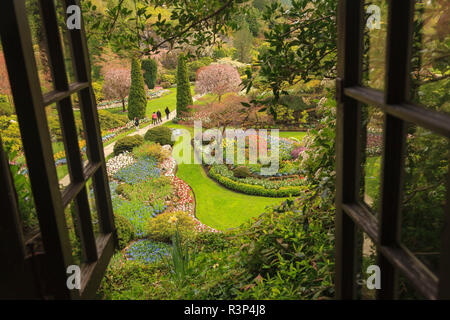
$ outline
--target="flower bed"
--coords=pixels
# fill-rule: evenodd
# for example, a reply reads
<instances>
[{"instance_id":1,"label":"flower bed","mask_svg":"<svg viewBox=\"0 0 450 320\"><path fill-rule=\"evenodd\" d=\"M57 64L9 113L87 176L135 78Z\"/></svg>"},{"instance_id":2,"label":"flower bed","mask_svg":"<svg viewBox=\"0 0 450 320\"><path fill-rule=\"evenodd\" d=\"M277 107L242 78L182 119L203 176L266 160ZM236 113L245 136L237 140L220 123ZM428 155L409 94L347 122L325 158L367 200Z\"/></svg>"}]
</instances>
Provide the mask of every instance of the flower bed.
<instances>
[{"instance_id":1,"label":"flower bed","mask_svg":"<svg viewBox=\"0 0 450 320\"><path fill-rule=\"evenodd\" d=\"M198 232L219 232L217 230L201 223L195 216L195 200L192 193L190 186L181 179L175 176L176 161L171 157L170 157L161 164L166 176L171 177L175 195L177 200L173 201L175 204L171 211L176 212L181 211L185 212L194 219L194 223L196 224L195 229Z\"/></svg>"},{"instance_id":2,"label":"flower bed","mask_svg":"<svg viewBox=\"0 0 450 320\"><path fill-rule=\"evenodd\" d=\"M135 160L133 156L128 152L124 152L108 160L107 164L106 162L108 176L112 177L114 175L121 169L130 166L135 163Z\"/></svg>"},{"instance_id":3,"label":"flower bed","mask_svg":"<svg viewBox=\"0 0 450 320\"><path fill-rule=\"evenodd\" d=\"M162 260L166 256L170 256L170 246L166 244L160 243L155 242L150 240L138 240L130 245L125 251L126 260L137 261L144 263L153 263Z\"/></svg>"},{"instance_id":4,"label":"flower bed","mask_svg":"<svg viewBox=\"0 0 450 320\"><path fill-rule=\"evenodd\" d=\"M135 184L144 181L160 177L160 170L155 159L148 158L146 159L140 159L136 162L119 170L114 174L114 178L122 182L130 184Z\"/></svg>"},{"instance_id":5,"label":"flower bed","mask_svg":"<svg viewBox=\"0 0 450 320\"><path fill-rule=\"evenodd\" d=\"M272 145L276 142L279 146L279 158L278 169L275 173L268 175L262 175L261 170L263 166L261 163L240 165L239 166L219 164L215 164L206 167L209 177L225 187L234 191L252 195L271 197L284 197L300 195L303 177L300 174L300 157L305 148L299 144L287 138L270 137L263 139L259 136L250 136L245 143L247 161L248 159L248 148L254 143L259 148L267 148L269 155ZM227 149L235 149L234 156L236 160L236 140L225 139L222 142L223 153L225 159ZM197 154L210 146L204 146L198 141L194 139L194 149ZM240 169L239 167L249 168L246 175L242 176L238 175L232 172Z\"/></svg>"}]
</instances>

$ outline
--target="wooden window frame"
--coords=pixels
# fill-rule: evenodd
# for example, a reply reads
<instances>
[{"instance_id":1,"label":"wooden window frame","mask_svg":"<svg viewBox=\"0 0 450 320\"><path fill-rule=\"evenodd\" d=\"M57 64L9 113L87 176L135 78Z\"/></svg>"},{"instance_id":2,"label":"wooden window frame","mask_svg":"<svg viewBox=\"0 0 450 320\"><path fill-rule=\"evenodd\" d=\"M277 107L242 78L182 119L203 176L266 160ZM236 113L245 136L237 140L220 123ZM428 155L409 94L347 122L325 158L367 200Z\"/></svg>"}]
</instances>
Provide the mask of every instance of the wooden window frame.
<instances>
[{"instance_id":1,"label":"wooden window frame","mask_svg":"<svg viewBox=\"0 0 450 320\"><path fill-rule=\"evenodd\" d=\"M26 250L27 242L23 235L17 205L17 199L6 156L2 148L0 153L1 187L2 214L0 220L0 261L1 297L74 299L94 297L107 266L117 246L117 240L96 103L92 88L89 58L83 22L80 29L67 30L76 82L69 84L67 77L54 0L39 0L41 18L47 42L48 58L55 90L45 94L41 91L34 54L30 29L24 0L1 0L0 5L0 33L26 159L39 223L44 252L30 255ZM71 182L64 190L60 191L53 155L45 108L53 103L57 104ZM66 268L73 264L69 237L64 214L65 208L73 201L78 224L84 263L81 267L81 289L68 290ZM72 94L78 94L82 121L85 129L88 163L83 165L78 139L71 100ZM86 184L92 178L100 231L98 237L94 236ZM55 0L62 2L65 11L68 6L80 4L78 0Z\"/></svg>"},{"instance_id":2,"label":"wooden window frame","mask_svg":"<svg viewBox=\"0 0 450 320\"><path fill-rule=\"evenodd\" d=\"M447 202L445 210L445 228L443 233L438 276L432 273L406 248L400 243L401 207L406 140L406 122L410 122L450 139L450 116L409 102L409 77L415 0L388 0L389 9L386 51L385 88L383 92L362 86L362 66L364 18L364 0L339 0L338 9L338 75L336 87L337 109L337 177L336 224L336 260L335 271L336 299L352 299L356 297L355 263L356 253L356 233L358 228L366 233L377 247L378 265L381 271L381 289L377 290L377 299L397 299L397 277L399 271L426 299L450 299L450 197L449 190L450 174L447 174ZM381 202L378 222L374 215L359 201L361 136L361 112L362 104L371 105L383 111L385 115L381 179Z\"/></svg>"}]
</instances>

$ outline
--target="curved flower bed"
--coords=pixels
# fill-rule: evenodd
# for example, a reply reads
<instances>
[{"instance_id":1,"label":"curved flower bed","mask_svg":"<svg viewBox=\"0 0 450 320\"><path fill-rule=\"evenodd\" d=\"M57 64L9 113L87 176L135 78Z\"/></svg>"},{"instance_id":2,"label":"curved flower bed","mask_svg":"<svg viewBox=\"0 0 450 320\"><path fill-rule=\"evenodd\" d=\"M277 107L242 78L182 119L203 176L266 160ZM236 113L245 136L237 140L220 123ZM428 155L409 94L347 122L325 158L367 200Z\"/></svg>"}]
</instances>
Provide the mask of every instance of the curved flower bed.
<instances>
[{"instance_id":1,"label":"curved flower bed","mask_svg":"<svg viewBox=\"0 0 450 320\"><path fill-rule=\"evenodd\" d=\"M257 145L259 150L262 148L267 148L269 155L273 144L277 143L279 147L278 170L270 175L261 175L263 165L259 162L255 164L235 165L216 164L204 166L208 176L223 186L231 190L251 195L270 197L281 197L296 196L300 194L303 184L300 167L300 156L306 149L298 143L286 138L269 136L266 140L257 135L252 135L245 144L247 158L250 145ZM236 140L223 138L222 143L223 153L225 159L227 150L235 150ZM204 150L211 150L209 145L204 146L200 141L194 139L194 151L198 154ZM247 167L248 169L246 177L235 173L236 167Z\"/></svg>"},{"instance_id":2,"label":"curved flower bed","mask_svg":"<svg viewBox=\"0 0 450 320\"><path fill-rule=\"evenodd\" d=\"M128 219L136 229L136 233L138 237L142 237L145 233L148 220L166 211L175 212L183 211L193 218L196 232L218 232L218 231L201 223L195 216L195 199L191 190L190 186L181 179L175 176L176 167L177 163L173 158L169 158L160 163L153 159L143 158L136 160L131 153L126 152L110 159L107 163L107 171L110 178L124 183L138 188L143 182L145 187L147 182L162 176L169 177L172 190L170 200L162 203L157 203L153 202L147 203L136 198L135 202L118 195L116 191L118 185L116 181L110 184L111 188L111 194L114 212Z\"/></svg>"},{"instance_id":3,"label":"curved flower bed","mask_svg":"<svg viewBox=\"0 0 450 320\"><path fill-rule=\"evenodd\" d=\"M195 227L196 231L201 232L207 231L210 232L219 232L219 231L204 224L199 221L195 216L195 200L190 186L181 179L175 176L175 171L177 163L171 156L161 164L161 170L165 173L162 173L166 176L171 177L172 181L172 185L174 189L177 199L176 203L171 211L175 212L180 211L186 212L190 216L192 217L196 225Z\"/></svg>"}]
</instances>

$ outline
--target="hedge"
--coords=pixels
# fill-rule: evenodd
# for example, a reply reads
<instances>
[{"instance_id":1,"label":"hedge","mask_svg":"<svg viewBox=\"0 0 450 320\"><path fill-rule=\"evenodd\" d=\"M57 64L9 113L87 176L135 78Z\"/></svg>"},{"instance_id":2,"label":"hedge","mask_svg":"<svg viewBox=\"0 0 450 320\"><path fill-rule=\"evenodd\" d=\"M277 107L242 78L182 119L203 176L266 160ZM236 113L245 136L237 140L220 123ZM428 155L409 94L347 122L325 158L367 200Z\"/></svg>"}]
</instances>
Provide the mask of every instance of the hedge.
<instances>
[{"instance_id":1,"label":"hedge","mask_svg":"<svg viewBox=\"0 0 450 320\"><path fill-rule=\"evenodd\" d=\"M114 155L118 156L117 155L126 151L132 152L133 148L134 148L143 144L144 140L143 136L138 135L134 135L132 136L127 136L118 140L117 141L114 146Z\"/></svg>"},{"instance_id":2,"label":"hedge","mask_svg":"<svg viewBox=\"0 0 450 320\"><path fill-rule=\"evenodd\" d=\"M301 188L297 187L282 187L278 189L267 189L261 186L257 185L251 185L236 181L229 178L223 176L215 172L214 168L211 168L209 172L209 176L225 187L232 190L251 195L270 197L281 197L298 196L301 192Z\"/></svg>"}]
</instances>

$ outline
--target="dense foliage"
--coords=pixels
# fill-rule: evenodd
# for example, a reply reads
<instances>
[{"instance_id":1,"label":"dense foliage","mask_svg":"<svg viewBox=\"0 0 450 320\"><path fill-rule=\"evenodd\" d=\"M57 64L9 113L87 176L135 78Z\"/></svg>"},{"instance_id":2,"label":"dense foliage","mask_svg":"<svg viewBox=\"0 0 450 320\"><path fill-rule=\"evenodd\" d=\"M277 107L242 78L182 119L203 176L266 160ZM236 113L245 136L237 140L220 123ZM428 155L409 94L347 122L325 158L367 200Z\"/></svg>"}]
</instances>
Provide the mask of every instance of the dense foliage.
<instances>
[{"instance_id":1,"label":"dense foliage","mask_svg":"<svg viewBox=\"0 0 450 320\"><path fill-rule=\"evenodd\" d=\"M136 116L139 120L145 118L147 101L144 83L144 79L142 74L140 62L136 59L132 59L131 78L131 85L129 94L128 105L128 118L133 121Z\"/></svg>"}]
</instances>

